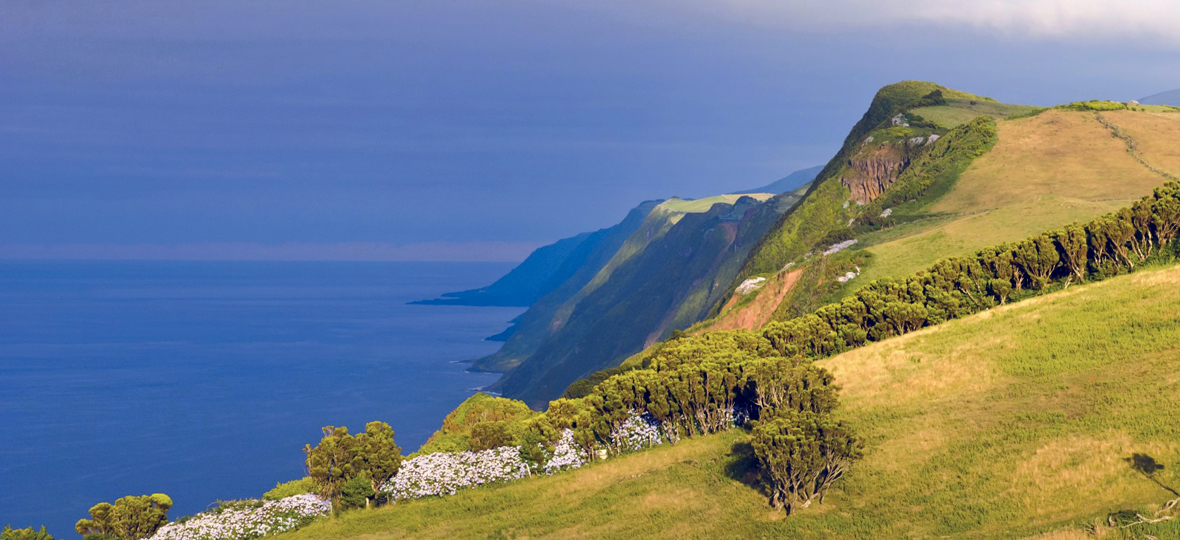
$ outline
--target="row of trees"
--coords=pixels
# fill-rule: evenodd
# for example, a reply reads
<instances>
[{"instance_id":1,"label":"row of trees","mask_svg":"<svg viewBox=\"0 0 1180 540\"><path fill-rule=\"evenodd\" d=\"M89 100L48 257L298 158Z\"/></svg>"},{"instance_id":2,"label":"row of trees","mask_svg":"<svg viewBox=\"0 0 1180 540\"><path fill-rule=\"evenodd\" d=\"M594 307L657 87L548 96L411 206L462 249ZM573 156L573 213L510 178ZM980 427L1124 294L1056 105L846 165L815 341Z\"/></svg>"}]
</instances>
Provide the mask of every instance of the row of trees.
<instances>
[{"instance_id":1,"label":"row of trees","mask_svg":"<svg viewBox=\"0 0 1180 540\"><path fill-rule=\"evenodd\" d=\"M1176 239L1180 230L1180 184L1169 183L1131 206L1083 224L1073 224L1020 241L982 250L973 256L943 259L928 269L902 279L884 279L873 282L838 303L827 305L811 314L768 325L762 332L776 352L790 358L823 358L848 349L984 310L1015 298L1038 294L1053 285L1067 287L1072 283L1109 277L1134 270L1154 259L1177 257Z\"/></svg>"}]
</instances>

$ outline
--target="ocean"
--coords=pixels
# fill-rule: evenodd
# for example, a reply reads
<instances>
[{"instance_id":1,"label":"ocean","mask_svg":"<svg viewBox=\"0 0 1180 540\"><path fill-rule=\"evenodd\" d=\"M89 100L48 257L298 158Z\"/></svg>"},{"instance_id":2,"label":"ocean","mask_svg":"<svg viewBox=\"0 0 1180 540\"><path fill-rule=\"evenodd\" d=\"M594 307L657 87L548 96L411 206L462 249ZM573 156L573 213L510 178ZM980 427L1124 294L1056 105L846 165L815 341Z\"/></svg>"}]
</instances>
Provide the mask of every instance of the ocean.
<instances>
[{"instance_id":1,"label":"ocean","mask_svg":"<svg viewBox=\"0 0 1180 540\"><path fill-rule=\"evenodd\" d=\"M201 512L217 500L257 497L279 482L304 476L303 445L318 442L322 425L346 425L355 433L371 420L390 422L406 455L418 448L440 424L448 411L499 375L468 373L463 362L494 352L499 345L482 339L503 330L524 308L411 306L406 302L486 285L512 268L506 263L71 262L0 262L0 525L47 527L56 538L74 537L73 525L93 504L127 495L166 493L175 500L170 518Z\"/></svg>"}]
</instances>

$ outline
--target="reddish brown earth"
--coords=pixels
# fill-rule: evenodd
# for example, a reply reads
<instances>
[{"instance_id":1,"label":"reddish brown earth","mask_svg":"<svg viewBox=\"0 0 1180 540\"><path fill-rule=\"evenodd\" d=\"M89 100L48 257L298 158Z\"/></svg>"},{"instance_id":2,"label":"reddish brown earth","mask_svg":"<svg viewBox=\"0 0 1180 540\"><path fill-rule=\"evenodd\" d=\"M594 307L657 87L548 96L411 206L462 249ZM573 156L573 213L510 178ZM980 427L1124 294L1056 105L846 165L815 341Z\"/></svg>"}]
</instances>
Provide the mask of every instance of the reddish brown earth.
<instances>
[{"instance_id":1,"label":"reddish brown earth","mask_svg":"<svg viewBox=\"0 0 1180 540\"><path fill-rule=\"evenodd\" d=\"M775 311L801 275L802 270L796 270L784 273L781 272L775 276L768 279L766 284L757 294L753 301L746 305L739 308L732 308L741 297L736 295L729 300L723 309L722 313L712 325L701 331L712 331L742 329L757 329L767 324Z\"/></svg>"}]
</instances>

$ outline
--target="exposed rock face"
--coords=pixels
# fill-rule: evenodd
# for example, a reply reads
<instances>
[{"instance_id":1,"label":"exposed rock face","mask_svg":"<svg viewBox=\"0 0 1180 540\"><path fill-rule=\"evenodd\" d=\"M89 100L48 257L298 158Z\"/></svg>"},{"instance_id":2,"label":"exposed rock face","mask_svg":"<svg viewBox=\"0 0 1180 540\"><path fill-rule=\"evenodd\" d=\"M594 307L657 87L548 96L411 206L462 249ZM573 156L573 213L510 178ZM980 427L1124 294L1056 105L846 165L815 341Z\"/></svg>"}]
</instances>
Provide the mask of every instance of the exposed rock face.
<instances>
[{"instance_id":1,"label":"exposed rock face","mask_svg":"<svg viewBox=\"0 0 1180 540\"><path fill-rule=\"evenodd\" d=\"M900 173L909 163L909 156L904 146L887 144L873 150L862 150L847 163L853 174L842 178L840 182L851 190L851 199L861 204L866 204L879 196L896 180Z\"/></svg>"}]
</instances>

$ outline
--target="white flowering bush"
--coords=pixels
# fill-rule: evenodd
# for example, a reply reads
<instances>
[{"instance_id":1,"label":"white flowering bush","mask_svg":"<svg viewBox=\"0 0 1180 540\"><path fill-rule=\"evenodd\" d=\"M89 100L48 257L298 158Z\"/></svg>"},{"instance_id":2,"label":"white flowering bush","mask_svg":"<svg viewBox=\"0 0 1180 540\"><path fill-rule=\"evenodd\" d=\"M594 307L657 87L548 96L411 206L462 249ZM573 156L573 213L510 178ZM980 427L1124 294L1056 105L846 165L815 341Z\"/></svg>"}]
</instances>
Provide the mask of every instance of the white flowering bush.
<instances>
[{"instance_id":1,"label":"white flowering bush","mask_svg":"<svg viewBox=\"0 0 1180 540\"><path fill-rule=\"evenodd\" d=\"M393 499L403 499L433 496L453 495L459 490L485 484L522 478L530 474L529 468L522 459L518 447L499 447L478 452L470 451L454 453L440 452L423 455L403 462L396 476L382 487L382 491L390 494Z\"/></svg>"},{"instance_id":2,"label":"white flowering bush","mask_svg":"<svg viewBox=\"0 0 1180 540\"><path fill-rule=\"evenodd\" d=\"M633 411L627 420L612 433L611 438L612 446L621 451L635 451L663 443L666 439L658 422L649 414L638 414Z\"/></svg>"},{"instance_id":3,"label":"white flowering bush","mask_svg":"<svg viewBox=\"0 0 1180 540\"><path fill-rule=\"evenodd\" d=\"M574 435L572 430L567 429L563 431L562 436L555 446L553 454L543 467L544 472L549 475L564 470L578 468L584 465L588 461L584 451L574 442Z\"/></svg>"},{"instance_id":4,"label":"white flowering bush","mask_svg":"<svg viewBox=\"0 0 1180 540\"><path fill-rule=\"evenodd\" d=\"M161 527L149 540L250 540L289 531L330 513L331 504L315 495L301 494L274 501L239 501Z\"/></svg>"},{"instance_id":5,"label":"white flowering bush","mask_svg":"<svg viewBox=\"0 0 1180 540\"><path fill-rule=\"evenodd\" d=\"M823 252L823 255L826 256L834 254L844 250L858 243L858 239L850 239L831 245L828 249Z\"/></svg>"}]
</instances>

